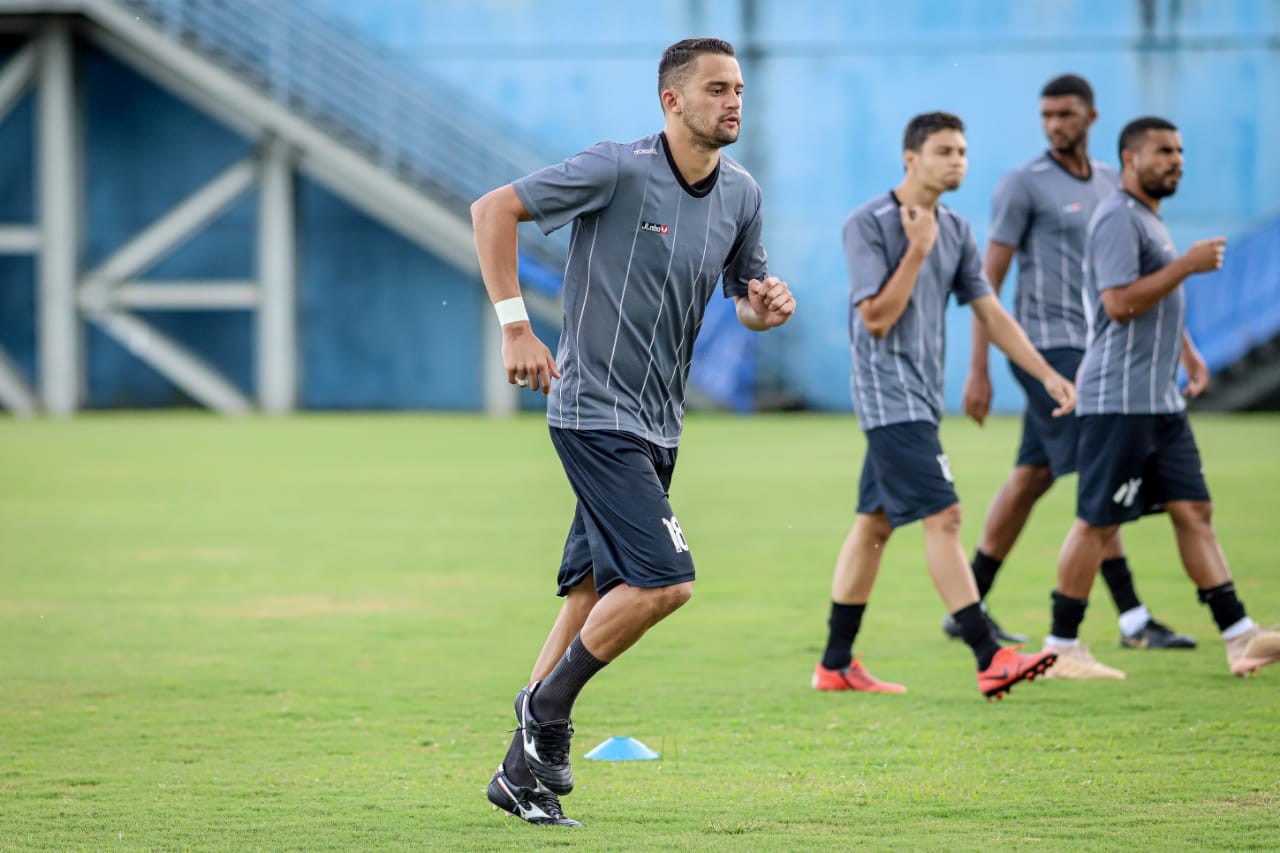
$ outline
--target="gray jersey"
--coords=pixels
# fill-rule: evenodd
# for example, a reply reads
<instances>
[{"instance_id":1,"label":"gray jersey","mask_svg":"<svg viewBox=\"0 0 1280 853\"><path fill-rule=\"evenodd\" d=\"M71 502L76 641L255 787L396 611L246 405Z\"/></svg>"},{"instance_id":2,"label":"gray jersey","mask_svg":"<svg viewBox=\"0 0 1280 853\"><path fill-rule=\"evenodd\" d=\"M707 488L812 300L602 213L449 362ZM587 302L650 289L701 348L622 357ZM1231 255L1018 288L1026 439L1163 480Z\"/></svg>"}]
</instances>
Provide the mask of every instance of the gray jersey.
<instances>
[{"instance_id":1,"label":"gray jersey","mask_svg":"<svg viewBox=\"0 0 1280 853\"><path fill-rule=\"evenodd\" d=\"M949 296L954 293L961 304L993 292L983 274L977 244L967 221L943 206L937 207L938 235L931 252L922 265L906 309L883 339L870 335L857 309L858 303L878 293L893 274L908 248L896 198L892 192L876 197L853 211L844 224L843 241L850 282L849 326L852 355L852 391L855 410L864 431L899 422L922 421L938 424L943 408L945 312Z\"/></svg>"},{"instance_id":2,"label":"gray jersey","mask_svg":"<svg viewBox=\"0 0 1280 853\"><path fill-rule=\"evenodd\" d=\"M1100 201L1116 192L1119 176L1113 167L1091 159L1091 175L1086 179L1078 178L1046 152L1001 177L993 197L989 240L1017 248L1017 272L1014 316L1037 348L1085 348L1087 323L1081 296L1083 281L1083 256L1088 223Z\"/></svg>"},{"instance_id":3,"label":"gray jersey","mask_svg":"<svg viewBox=\"0 0 1280 853\"><path fill-rule=\"evenodd\" d=\"M1086 308L1091 319L1090 337L1078 379L1078 414L1152 414L1184 411L1185 403L1175 384L1184 331L1185 295L1181 287L1175 288L1153 308L1122 325L1111 320L1101 304L1100 291L1128 284L1168 265L1177 256L1165 224L1148 207L1126 192L1118 192L1102 202L1090 223L1086 251Z\"/></svg>"},{"instance_id":4,"label":"gray jersey","mask_svg":"<svg viewBox=\"0 0 1280 853\"><path fill-rule=\"evenodd\" d=\"M767 258L762 242L761 192L747 171L722 153L715 173L694 187L684 182L669 154L663 134L655 134L630 143L602 142L555 166L548 167L514 182L515 191L544 234L574 222L565 274L563 329L556 356L562 379L553 385L548 404L549 424L568 429L625 431L667 448L677 446L681 431L686 383L695 340L708 302L723 274L725 296L746 295L749 280L767 276Z\"/></svg>"}]
</instances>

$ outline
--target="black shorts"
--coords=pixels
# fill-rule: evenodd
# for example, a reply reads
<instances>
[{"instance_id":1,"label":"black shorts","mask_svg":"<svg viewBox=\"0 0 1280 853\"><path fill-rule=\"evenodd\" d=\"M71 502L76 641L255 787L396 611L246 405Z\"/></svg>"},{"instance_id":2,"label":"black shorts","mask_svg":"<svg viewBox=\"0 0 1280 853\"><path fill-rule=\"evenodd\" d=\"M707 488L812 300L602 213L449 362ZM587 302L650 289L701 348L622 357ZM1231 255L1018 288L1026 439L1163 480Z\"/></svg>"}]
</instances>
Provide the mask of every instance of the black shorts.
<instances>
[{"instance_id":1,"label":"black shorts","mask_svg":"<svg viewBox=\"0 0 1280 853\"><path fill-rule=\"evenodd\" d=\"M688 545L667 499L676 461L677 449L661 447L627 432L550 428L551 438L578 501L558 576L558 595L564 596L593 572L596 589L602 594L620 582L643 588L663 587L694 580L694 566Z\"/></svg>"},{"instance_id":2,"label":"black shorts","mask_svg":"<svg viewBox=\"0 0 1280 853\"><path fill-rule=\"evenodd\" d=\"M859 487L858 513L871 513L881 509L895 528L930 516L958 503L947 458L940 445L937 426L928 422L904 422L875 428L866 432L867 446Z\"/></svg>"},{"instance_id":3,"label":"black shorts","mask_svg":"<svg viewBox=\"0 0 1280 853\"><path fill-rule=\"evenodd\" d=\"M1077 453L1079 433L1079 419L1071 414L1054 418L1052 412L1059 406L1048 393L1041 382L1010 361L1010 367L1014 377L1026 393L1026 407L1023 414L1022 437L1016 461L1016 466L1048 466L1054 478L1075 472L1077 468ZM1071 348L1042 349L1041 354L1056 371L1069 380L1074 381L1084 354L1082 350Z\"/></svg>"},{"instance_id":4,"label":"black shorts","mask_svg":"<svg viewBox=\"0 0 1280 853\"><path fill-rule=\"evenodd\" d=\"M1148 415L1081 415L1077 517L1093 526L1108 526L1133 521L1143 515L1163 511L1165 502L1177 500L1209 502L1210 496L1203 475L1201 460L1186 413Z\"/></svg>"}]
</instances>

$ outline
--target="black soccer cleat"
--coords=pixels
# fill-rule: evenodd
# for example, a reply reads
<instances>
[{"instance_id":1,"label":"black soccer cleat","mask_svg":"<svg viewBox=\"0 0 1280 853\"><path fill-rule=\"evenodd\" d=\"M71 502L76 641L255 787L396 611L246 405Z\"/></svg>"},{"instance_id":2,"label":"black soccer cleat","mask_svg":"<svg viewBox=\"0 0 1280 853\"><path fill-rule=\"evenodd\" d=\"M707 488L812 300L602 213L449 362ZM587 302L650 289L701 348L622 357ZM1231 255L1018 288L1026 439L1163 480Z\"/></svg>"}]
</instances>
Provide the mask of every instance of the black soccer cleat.
<instances>
[{"instance_id":1,"label":"black soccer cleat","mask_svg":"<svg viewBox=\"0 0 1280 853\"><path fill-rule=\"evenodd\" d=\"M566 795L572 791L574 783L570 766L570 746L573 730L570 719L538 721L531 715L531 698L538 684L519 690L515 700L515 713L523 744L526 761L532 773L541 785L553 794Z\"/></svg>"},{"instance_id":2,"label":"black soccer cleat","mask_svg":"<svg viewBox=\"0 0 1280 853\"><path fill-rule=\"evenodd\" d=\"M993 635L999 642L1007 644L1019 644L1026 643L1029 639L1024 635L1018 634L1005 631L986 611L984 606L983 611L991 627ZM942 629L947 636L952 639L963 639L962 629L952 616L948 614L943 618Z\"/></svg>"},{"instance_id":3,"label":"black soccer cleat","mask_svg":"<svg viewBox=\"0 0 1280 853\"><path fill-rule=\"evenodd\" d=\"M1179 634L1150 617L1146 624L1138 631L1133 634L1122 634L1120 639L1121 645L1129 648L1146 649L1195 649L1198 643L1193 636Z\"/></svg>"},{"instance_id":4,"label":"black soccer cleat","mask_svg":"<svg viewBox=\"0 0 1280 853\"><path fill-rule=\"evenodd\" d=\"M565 816L557 796L536 786L532 787L518 785L508 777L504 768L501 764L491 779L487 789L487 797L493 805L529 823L537 825L555 825L580 828L581 823Z\"/></svg>"}]
</instances>

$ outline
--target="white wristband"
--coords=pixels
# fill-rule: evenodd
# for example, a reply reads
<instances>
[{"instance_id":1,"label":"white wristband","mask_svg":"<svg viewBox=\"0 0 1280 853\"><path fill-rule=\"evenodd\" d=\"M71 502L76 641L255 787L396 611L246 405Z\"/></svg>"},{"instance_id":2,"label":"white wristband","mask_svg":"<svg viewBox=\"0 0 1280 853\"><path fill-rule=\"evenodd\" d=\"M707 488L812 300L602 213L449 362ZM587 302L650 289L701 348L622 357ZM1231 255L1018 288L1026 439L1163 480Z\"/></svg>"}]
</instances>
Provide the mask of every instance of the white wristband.
<instances>
[{"instance_id":1,"label":"white wristband","mask_svg":"<svg viewBox=\"0 0 1280 853\"><path fill-rule=\"evenodd\" d=\"M529 318L522 297L517 296L503 300L493 304L494 310L502 327L515 322L528 321Z\"/></svg>"}]
</instances>

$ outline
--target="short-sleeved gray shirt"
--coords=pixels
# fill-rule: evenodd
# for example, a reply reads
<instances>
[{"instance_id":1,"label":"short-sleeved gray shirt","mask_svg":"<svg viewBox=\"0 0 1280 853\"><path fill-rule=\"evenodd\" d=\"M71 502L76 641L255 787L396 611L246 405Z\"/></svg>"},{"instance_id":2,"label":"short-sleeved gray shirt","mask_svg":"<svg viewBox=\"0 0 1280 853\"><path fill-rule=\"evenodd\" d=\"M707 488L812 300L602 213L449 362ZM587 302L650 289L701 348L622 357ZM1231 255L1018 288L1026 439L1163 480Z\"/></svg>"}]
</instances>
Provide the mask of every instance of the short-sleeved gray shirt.
<instances>
[{"instance_id":1,"label":"short-sleeved gray shirt","mask_svg":"<svg viewBox=\"0 0 1280 853\"><path fill-rule=\"evenodd\" d=\"M1086 308L1091 320L1090 337L1077 382L1078 413L1083 415L1102 414L1158 414L1184 411L1185 403L1175 384L1184 331L1185 295L1180 286L1164 297L1155 307L1122 325L1108 318L1101 301L1100 291L1129 284L1168 265L1177 255L1165 225L1151 209L1123 190L1102 201L1090 222L1086 251Z\"/></svg>"},{"instance_id":2,"label":"short-sleeved gray shirt","mask_svg":"<svg viewBox=\"0 0 1280 853\"><path fill-rule=\"evenodd\" d=\"M1030 161L1003 175L993 195L990 240L1016 248L1017 270L1014 316L1037 349L1064 348L1084 349L1086 343L1087 323L1081 295L1083 283L1083 258L1087 226L1099 202L1115 192L1119 178L1115 168L1092 159L1089 178L1078 178L1046 151Z\"/></svg>"},{"instance_id":3,"label":"short-sleeved gray shirt","mask_svg":"<svg viewBox=\"0 0 1280 853\"><path fill-rule=\"evenodd\" d=\"M875 198L854 210L844 223L843 242L850 283L849 326L852 356L852 392L855 409L863 431L895 423L915 421L939 423L943 408L945 329L945 312L949 296L954 293L960 305L993 292L983 274L977 243L967 222L945 206L937 207L938 235L931 252L922 265L906 309L883 339L869 334L856 305L881 291L905 255L907 239L900 220L899 202L891 191Z\"/></svg>"},{"instance_id":4,"label":"short-sleeved gray shirt","mask_svg":"<svg viewBox=\"0 0 1280 853\"><path fill-rule=\"evenodd\" d=\"M558 428L625 431L664 447L677 447L681 432L686 383L694 344L707 305L722 275L724 296L746 295L749 280L767 276L767 257L762 242L761 191L747 171L722 152L716 172L695 186L687 185L670 157L663 133L628 143L602 142L557 165L548 167L513 182L517 194L544 234L574 222L565 274L563 330L556 355L562 379L553 385L548 404L548 423Z\"/></svg>"}]
</instances>

